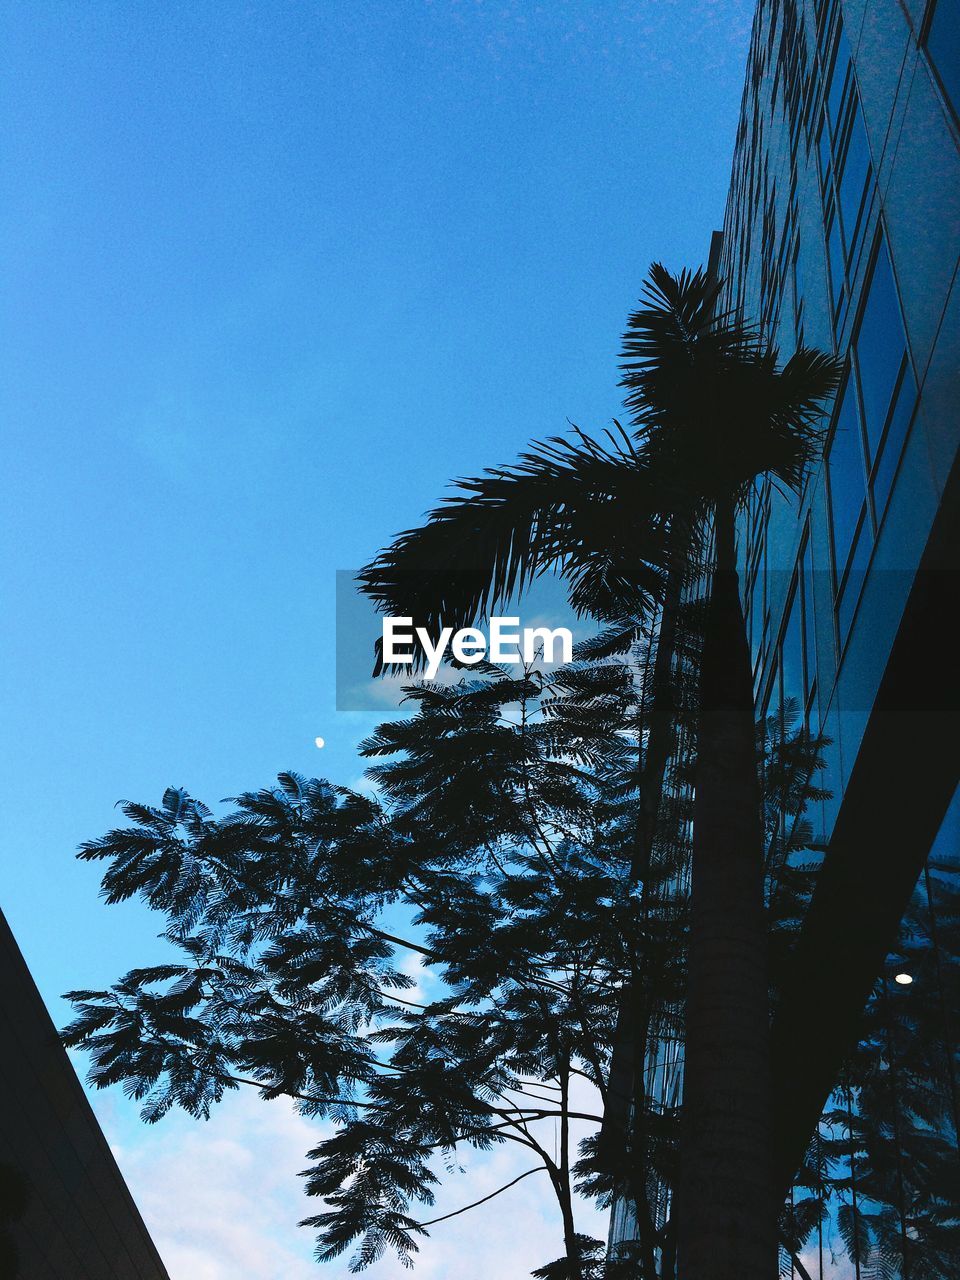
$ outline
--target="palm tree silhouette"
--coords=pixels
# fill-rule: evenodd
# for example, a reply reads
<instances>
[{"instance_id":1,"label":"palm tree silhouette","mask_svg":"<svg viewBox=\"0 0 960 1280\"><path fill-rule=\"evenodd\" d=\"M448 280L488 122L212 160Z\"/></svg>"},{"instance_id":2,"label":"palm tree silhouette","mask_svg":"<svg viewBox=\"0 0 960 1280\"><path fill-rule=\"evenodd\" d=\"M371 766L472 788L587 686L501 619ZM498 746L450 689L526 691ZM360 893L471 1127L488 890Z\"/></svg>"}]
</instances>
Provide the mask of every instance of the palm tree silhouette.
<instances>
[{"instance_id":1,"label":"palm tree silhouette","mask_svg":"<svg viewBox=\"0 0 960 1280\"><path fill-rule=\"evenodd\" d=\"M716 314L721 285L701 271L673 274L655 263L624 338L623 380L634 433L618 427L601 443L578 431L575 440L535 445L513 468L499 468L467 481L420 526L401 535L359 574L361 587L385 612L408 614L434 634L439 626L467 626L487 616L550 567L566 576L573 608L606 619L660 619L661 639L677 602L706 551L708 604L703 643L693 848L681 1162L676 1211L679 1271L685 1280L725 1280L776 1275L777 1211L770 1174L769 1027L760 809L749 645L738 593L735 517L760 477L797 492L819 447L821 416L838 380L838 364L824 353L801 348L780 368L776 351L733 315ZM648 741L645 789L656 794L666 760L669 723L661 714L655 741ZM634 867L642 879L650 832L641 833Z\"/></svg>"}]
</instances>

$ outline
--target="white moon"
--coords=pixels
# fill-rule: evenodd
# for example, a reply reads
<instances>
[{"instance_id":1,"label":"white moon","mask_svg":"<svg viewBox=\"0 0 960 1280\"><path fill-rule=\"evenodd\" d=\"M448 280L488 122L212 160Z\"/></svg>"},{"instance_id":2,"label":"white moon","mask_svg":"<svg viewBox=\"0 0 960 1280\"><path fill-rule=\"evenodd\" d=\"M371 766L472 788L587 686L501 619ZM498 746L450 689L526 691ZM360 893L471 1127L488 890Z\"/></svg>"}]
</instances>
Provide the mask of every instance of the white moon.
<instances>
[{"instance_id":1,"label":"white moon","mask_svg":"<svg viewBox=\"0 0 960 1280\"><path fill-rule=\"evenodd\" d=\"M315 746L321 750L325 745L325 741L323 737L315 737Z\"/></svg>"}]
</instances>

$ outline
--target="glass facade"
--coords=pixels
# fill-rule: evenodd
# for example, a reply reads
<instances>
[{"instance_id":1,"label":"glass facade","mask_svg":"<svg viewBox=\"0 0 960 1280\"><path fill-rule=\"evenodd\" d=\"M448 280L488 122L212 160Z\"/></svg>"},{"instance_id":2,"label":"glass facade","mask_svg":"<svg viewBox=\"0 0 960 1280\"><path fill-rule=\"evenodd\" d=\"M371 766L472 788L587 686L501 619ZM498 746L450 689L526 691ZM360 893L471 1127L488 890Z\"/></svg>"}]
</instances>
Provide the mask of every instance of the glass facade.
<instances>
[{"instance_id":1,"label":"glass facade","mask_svg":"<svg viewBox=\"0 0 960 1280\"><path fill-rule=\"evenodd\" d=\"M755 18L719 264L727 307L757 324L784 360L801 344L834 351L845 369L825 433L823 457L797 501L764 486L753 495L738 528L741 580L758 707L774 750L764 767L769 806L787 754L806 751L819 767L768 823L768 881L776 1021L804 1015L786 1038L834 1084L801 1098L807 1075L795 1076L796 1105L808 1118L789 1166L797 1170L783 1218L782 1275L807 1280L920 1280L960 1276L960 1155L957 1141L960 1013L960 799L949 733L935 733L938 695L956 687L955 662L928 639L957 602L919 609L926 576L957 507L960 377L960 0L761 0ZM649 1050L645 1091L653 1119L675 1115L682 1096L682 1010ZM821 987L778 999L777 967L822 952ZM670 1189L651 1175L655 1224L669 1242ZM635 1227L628 1203L615 1207L610 1239L627 1240ZM910 792L898 795L896 753L909 754ZM843 882L848 898L831 915L826 897ZM659 1276L674 1276L668 1243L658 1255ZM936 586L955 593L956 573ZM836 872L855 863L862 879ZM683 871L671 883L683 896ZM892 697L902 720L887 714Z\"/></svg>"},{"instance_id":2,"label":"glass facade","mask_svg":"<svg viewBox=\"0 0 960 1280\"><path fill-rule=\"evenodd\" d=\"M912 895L896 939L864 1011L860 1040L827 1102L790 1201L801 1225L796 1259L785 1258L795 1274L817 1277L952 1277L960 1274L960 1154L958 1150L958 1081L960 1074L955 1022L960 1010L960 792L956 793Z\"/></svg>"},{"instance_id":3,"label":"glass facade","mask_svg":"<svg viewBox=\"0 0 960 1280\"><path fill-rule=\"evenodd\" d=\"M797 504L769 494L763 523L750 512L742 522L744 600L752 635L774 636L766 651L755 642L758 704L767 714L801 715L807 734L824 734L821 806L812 808L823 828L809 843L830 857L832 828L842 807L856 802L845 790L869 734L872 707L905 605L902 577L918 567L956 451L958 428L932 406L924 415L924 391L931 401L930 348L957 342L947 289L925 300L935 337L905 314L899 281L937 288L928 264L910 250L910 236L924 236L925 185L959 183L955 108L960 4L952 0L917 6L913 26L898 5L761 3L757 17L720 269L734 306L760 321L784 357L804 341L835 350L846 362L820 469ZM858 1045L840 1066L790 1197L781 1272L794 1277L918 1277L960 1276L960 1158L957 1145L958 1056L954 1022L960 1009L960 801L955 793L862 1014ZM806 851L807 887L785 878L777 891L795 899L771 908L802 927L820 868ZM926 487L933 491L911 545L895 543L904 512ZM940 476L934 476L922 436L945 431L951 440ZM775 245L794 241L791 288L778 275ZM798 82L794 94L778 95L772 84L792 71ZM913 145L912 165L897 173L898 148ZM933 136L945 145L953 167L943 173ZM958 242L953 234L943 273L956 269ZM896 602L886 612L875 603L886 591ZM743 180L749 171L764 174L759 188ZM763 563L764 590L757 592L755 565ZM881 72L900 63L899 79Z\"/></svg>"}]
</instances>

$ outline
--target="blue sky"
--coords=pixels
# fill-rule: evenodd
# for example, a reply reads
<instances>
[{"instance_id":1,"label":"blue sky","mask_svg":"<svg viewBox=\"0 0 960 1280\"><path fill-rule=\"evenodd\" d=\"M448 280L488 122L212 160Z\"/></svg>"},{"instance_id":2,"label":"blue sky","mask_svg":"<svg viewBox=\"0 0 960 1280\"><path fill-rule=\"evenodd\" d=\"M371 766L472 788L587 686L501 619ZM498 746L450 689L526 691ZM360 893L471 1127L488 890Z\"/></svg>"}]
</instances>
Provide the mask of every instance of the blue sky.
<instances>
[{"instance_id":1,"label":"blue sky","mask_svg":"<svg viewBox=\"0 0 960 1280\"><path fill-rule=\"evenodd\" d=\"M529 439L563 431L567 419L598 429L620 410L615 359L621 330L651 260L698 265L723 214L752 10L749 0L609 0L605 3L415 0L296 3L7 3L0 16L2 339L2 724L0 900L56 1019L63 989L104 983L158 953L157 923L135 905L107 910L98 900L98 872L73 860L75 846L116 822L116 799L154 800L172 782L212 803L291 768L353 782L362 772L354 750L371 717L334 711L334 571L358 566L439 498L450 479L514 457ZM99 1100L108 1130L146 1181L158 1130L139 1130L121 1100ZM173 1280L209 1274L195 1260Z\"/></svg>"}]
</instances>

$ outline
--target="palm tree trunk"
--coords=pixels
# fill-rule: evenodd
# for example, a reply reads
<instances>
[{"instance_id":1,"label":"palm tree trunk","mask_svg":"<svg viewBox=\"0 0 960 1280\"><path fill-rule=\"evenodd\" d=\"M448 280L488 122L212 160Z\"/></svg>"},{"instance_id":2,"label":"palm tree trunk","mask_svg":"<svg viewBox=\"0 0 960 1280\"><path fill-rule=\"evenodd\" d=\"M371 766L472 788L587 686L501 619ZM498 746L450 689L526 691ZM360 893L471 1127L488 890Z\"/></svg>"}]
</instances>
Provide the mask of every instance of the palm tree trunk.
<instances>
[{"instance_id":1,"label":"palm tree trunk","mask_svg":"<svg viewBox=\"0 0 960 1280\"><path fill-rule=\"evenodd\" d=\"M762 868L762 833L749 648L739 596L734 543L734 512L731 504L716 511L716 561L704 641L695 800L680 1182L678 1190L678 1277L685 1280L771 1280L777 1273L777 1208L771 1192L769 1026Z\"/></svg>"},{"instance_id":2,"label":"palm tree trunk","mask_svg":"<svg viewBox=\"0 0 960 1280\"><path fill-rule=\"evenodd\" d=\"M642 956L627 980L620 998L612 1046L607 1096L599 1142L600 1159L621 1168L626 1154L629 1168L629 1196L633 1202L642 1276L654 1279L656 1272L654 1255L656 1231L647 1195L647 1170L641 1162L645 1086L644 1073L651 1009L650 974ZM649 909L649 874L663 781L674 738L673 694L671 672L683 575L675 566L669 570L660 619L652 677L652 702L649 716L647 745L640 777L640 814L630 873L630 886L643 885L639 913L644 920Z\"/></svg>"}]
</instances>

